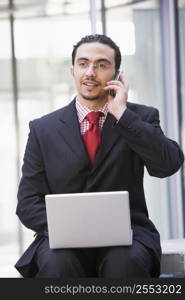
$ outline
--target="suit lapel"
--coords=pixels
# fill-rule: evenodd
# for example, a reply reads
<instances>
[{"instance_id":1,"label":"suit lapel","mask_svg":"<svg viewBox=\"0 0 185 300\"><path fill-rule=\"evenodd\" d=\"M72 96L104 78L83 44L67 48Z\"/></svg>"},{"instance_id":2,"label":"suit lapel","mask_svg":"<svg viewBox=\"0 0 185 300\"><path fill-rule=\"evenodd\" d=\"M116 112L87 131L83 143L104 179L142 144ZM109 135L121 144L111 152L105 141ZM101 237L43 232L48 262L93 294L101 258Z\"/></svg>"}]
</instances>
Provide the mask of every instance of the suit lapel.
<instances>
[{"instance_id":1,"label":"suit lapel","mask_svg":"<svg viewBox=\"0 0 185 300\"><path fill-rule=\"evenodd\" d=\"M116 120L112 115L108 113L105 121L103 127L102 132L101 145L98 151L96 156L96 160L92 171L94 170L100 165L102 161L109 152L120 136L120 135L119 131L114 128L114 123L115 125Z\"/></svg>"},{"instance_id":2,"label":"suit lapel","mask_svg":"<svg viewBox=\"0 0 185 300\"><path fill-rule=\"evenodd\" d=\"M75 100L73 100L69 105L62 109L61 113L59 118L62 126L60 126L59 130L65 141L74 153L74 154L78 156L81 161L89 165L90 165L90 161L82 140L80 132L80 128L76 111ZM95 163L92 168L92 173L100 165L102 161L111 149L119 137L120 135L119 131L114 128L114 124L116 120L109 112L103 126L102 133L101 144L99 149L97 153Z\"/></svg>"},{"instance_id":3,"label":"suit lapel","mask_svg":"<svg viewBox=\"0 0 185 300\"><path fill-rule=\"evenodd\" d=\"M83 143L80 132L80 128L76 111L75 103L74 99L70 104L63 109L60 115L60 121L62 126L60 126L60 132L65 140L66 144L71 148L75 155L76 155L84 162L89 163L89 161L88 156Z\"/></svg>"},{"instance_id":4,"label":"suit lapel","mask_svg":"<svg viewBox=\"0 0 185 300\"><path fill-rule=\"evenodd\" d=\"M101 145L98 152L97 152L95 164L93 168L93 170L97 168L108 153L116 142L117 142L120 137L121 139L121 135L120 131L115 128L116 127L115 123L117 122L116 118L111 114L109 113L108 112L107 117L103 126L102 133L102 138ZM127 106L128 108L132 107L132 103L128 102L127 101Z\"/></svg>"}]
</instances>

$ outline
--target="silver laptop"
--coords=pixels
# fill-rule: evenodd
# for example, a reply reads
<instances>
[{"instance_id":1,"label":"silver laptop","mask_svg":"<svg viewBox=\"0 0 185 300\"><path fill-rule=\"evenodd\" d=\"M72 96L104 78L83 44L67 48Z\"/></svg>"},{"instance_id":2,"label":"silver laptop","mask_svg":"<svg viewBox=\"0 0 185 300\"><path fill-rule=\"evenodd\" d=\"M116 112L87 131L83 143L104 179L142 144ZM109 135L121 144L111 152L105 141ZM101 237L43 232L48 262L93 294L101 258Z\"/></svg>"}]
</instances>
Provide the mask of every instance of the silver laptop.
<instances>
[{"instance_id":1,"label":"silver laptop","mask_svg":"<svg viewBox=\"0 0 185 300\"><path fill-rule=\"evenodd\" d=\"M72 248L95 247L99 247L121 245L132 245L132 234L130 216L129 199L129 195L127 191L119 191L117 192L104 192L84 193L62 194L53 194L45 196L49 238L49 244L51 249L62 248Z\"/></svg>"}]
</instances>

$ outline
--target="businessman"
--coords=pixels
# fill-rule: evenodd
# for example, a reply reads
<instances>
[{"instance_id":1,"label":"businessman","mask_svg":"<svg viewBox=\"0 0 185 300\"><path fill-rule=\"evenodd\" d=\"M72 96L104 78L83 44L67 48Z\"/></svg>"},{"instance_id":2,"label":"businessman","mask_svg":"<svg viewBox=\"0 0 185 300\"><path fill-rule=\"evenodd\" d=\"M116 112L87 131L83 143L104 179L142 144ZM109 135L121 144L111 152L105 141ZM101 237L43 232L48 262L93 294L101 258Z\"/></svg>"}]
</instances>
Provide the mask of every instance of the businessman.
<instances>
[{"instance_id":1,"label":"businessman","mask_svg":"<svg viewBox=\"0 0 185 300\"><path fill-rule=\"evenodd\" d=\"M35 232L35 239L19 260L15 266L23 277L51 277L55 278L72 277L102 277L125 278L158 277L160 273L160 261L161 253L159 233L149 218L144 195L143 184L144 166L150 175L162 178L170 176L179 170L184 160L183 154L177 143L167 138L163 133L160 126L158 109L128 102L128 87L124 74L120 75L119 80L115 80L121 61L121 56L119 48L109 37L102 35L91 35L83 38L74 46L72 54L72 65L71 72L75 82L77 92L73 101L67 106L40 118L30 122L30 131L25 152L21 178L18 193L17 215L24 225ZM133 233L133 244L129 246L123 246L71 249L60 249L54 250L49 248L45 201L45 194L115 191L128 190L130 198L131 218Z\"/></svg>"}]
</instances>

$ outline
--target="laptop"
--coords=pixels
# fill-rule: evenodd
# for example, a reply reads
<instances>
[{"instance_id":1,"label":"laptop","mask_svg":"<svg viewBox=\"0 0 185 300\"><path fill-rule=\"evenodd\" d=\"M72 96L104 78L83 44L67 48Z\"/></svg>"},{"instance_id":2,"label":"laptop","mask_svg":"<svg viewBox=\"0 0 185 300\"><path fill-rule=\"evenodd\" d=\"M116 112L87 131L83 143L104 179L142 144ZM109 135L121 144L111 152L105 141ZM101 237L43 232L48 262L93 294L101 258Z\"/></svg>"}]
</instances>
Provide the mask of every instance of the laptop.
<instances>
[{"instance_id":1,"label":"laptop","mask_svg":"<svg viewBox=\"0 0 185 300\"><path fill-rule=\"evenodd\" d=\"M47 218L48 224L49 244L51 249L64 248L74 248L116 246L123 245L127 246L132 244L132 234L129 203L129 195L127 191L117 191L113 192L100 192L84 193L62 194L53 194L45 196Z\"/></svg>"}]
</instances>

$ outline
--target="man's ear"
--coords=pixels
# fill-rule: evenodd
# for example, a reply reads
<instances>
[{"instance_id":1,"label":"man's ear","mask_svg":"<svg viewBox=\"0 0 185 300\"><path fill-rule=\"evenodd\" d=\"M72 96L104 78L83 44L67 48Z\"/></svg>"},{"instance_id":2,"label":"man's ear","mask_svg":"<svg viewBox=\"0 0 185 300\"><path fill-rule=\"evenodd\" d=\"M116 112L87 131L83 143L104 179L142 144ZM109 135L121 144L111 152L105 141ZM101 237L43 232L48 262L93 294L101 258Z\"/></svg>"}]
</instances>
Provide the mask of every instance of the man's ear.
<instances>
[{"instance_id":1,"label":"man's ear","mask_svg":"<svg viewBox=\"0 0 185 300\"><path fill-rule=\"evenodd\" d=\"M71 75L74 77L74 67L72 65L70 68Z\"/></svg>"}]
</instances>

